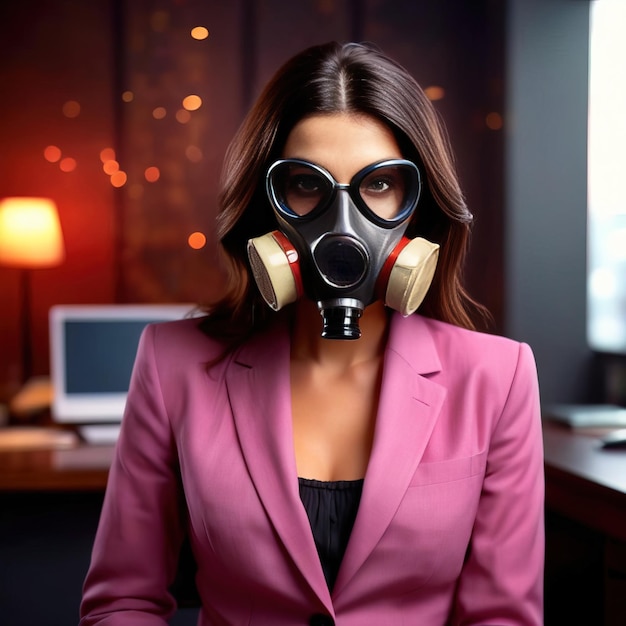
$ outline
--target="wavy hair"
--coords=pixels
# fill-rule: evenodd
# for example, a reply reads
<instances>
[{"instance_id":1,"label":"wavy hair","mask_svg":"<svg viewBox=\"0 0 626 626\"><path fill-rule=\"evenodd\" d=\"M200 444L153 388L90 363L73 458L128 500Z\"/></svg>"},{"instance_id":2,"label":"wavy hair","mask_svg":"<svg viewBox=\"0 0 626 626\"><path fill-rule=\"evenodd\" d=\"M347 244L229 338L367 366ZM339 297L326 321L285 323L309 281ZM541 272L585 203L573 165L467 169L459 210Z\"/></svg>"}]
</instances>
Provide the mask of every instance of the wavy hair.
<instances>
[{"instance_id":1,"label":"wavy hair","mask_svg":"<svg viewBox=\"0 0 626 626\"><path fill-rule=\"evenodd\" d=\"M290 131L304 116L342 112L368 115L380 120L393 131L404 157L416 163L422 172L425 183L418 207L406 232L407 237L421 236L440 244L439 260L432 284L418 312L423 315L471 329L475 328L475 321L488 317L486 310L468 296L461 279L473 219L460 189L447 134L433 106L418 84L404 68L370 44L332 42L306 49L286 62L271 79L247 115L227 150L222 176L217 223L218 247L226 272L226 290L221 298L205 308L209 315L204 325L205 332L235 343L265 326L273 312L264 302L252 276L246 253L247 241L277 228L277 223L265 193L264 180L268 166L280 156Z\"/></svg>"}]
</instances>

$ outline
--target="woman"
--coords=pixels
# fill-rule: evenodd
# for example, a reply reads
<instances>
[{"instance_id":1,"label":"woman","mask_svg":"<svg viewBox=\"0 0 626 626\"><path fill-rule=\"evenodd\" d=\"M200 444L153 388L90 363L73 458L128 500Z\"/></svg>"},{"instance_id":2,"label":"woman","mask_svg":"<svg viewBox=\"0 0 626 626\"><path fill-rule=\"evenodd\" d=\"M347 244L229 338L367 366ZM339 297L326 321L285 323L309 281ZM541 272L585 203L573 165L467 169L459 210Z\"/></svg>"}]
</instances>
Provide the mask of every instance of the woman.
<instances>
[{"instance_id":1,"label":"woman","mask_svg":"<svg viewBox=\"0 0 626 626\"><path fill-rule=\"evenodd\" d=\"M536 370L529 346L472 330L482 311L464 292L460 279L472 218L462 198L445 135L427 98L407 72L370 46L332 43L303 51L279 70L246 118L227 155L217 230L231 271L230 291L203 318L150 326L142 336L81 608L82 624L163 624L176 608L168 589L174 578L181 541L187 533L198 567L196 581L202 604L201 625L391 624L542 624L543 508L542 448Z\"/></svg>"}]
</instances>

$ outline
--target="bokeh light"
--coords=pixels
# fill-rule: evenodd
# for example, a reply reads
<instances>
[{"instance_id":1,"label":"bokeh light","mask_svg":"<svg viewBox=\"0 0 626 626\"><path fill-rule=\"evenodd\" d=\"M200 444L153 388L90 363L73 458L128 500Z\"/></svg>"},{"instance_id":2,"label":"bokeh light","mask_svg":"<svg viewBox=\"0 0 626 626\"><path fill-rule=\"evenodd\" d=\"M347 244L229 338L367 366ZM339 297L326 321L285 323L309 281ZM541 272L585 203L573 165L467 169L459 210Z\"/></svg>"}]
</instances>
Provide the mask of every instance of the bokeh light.
<instances>
[{"instance_id":1,"label":"bokeh light","mask_svg":"<svg viewBox=\"0 0 626 626\"><path fill-rule=\"evenodd\" d=\"M48 161L52 163L58 162L61 157L62 153L59 147L52 145L48 145L44 150L44 158Z\"/></svg>"},{"instance_id":2,"label":"bokeh light","mask_svg":"<svg viewBox=\"0 0 626 626\"><path fill-rule=\"evenodd\" d=\"M188 245L193 249L197 250L201 249L205 246L207 241L206 236L202 233L197 231L190 234L188 238Z\"/></svg>"},{"instance_id":3,"label":"bokeh light","mask_svg":"<svg viewBox=\"0 0 626 626\"><path fill-rule=\"evenodd\" d=\"M176 113L175 117L176 117L177 121L182 124L185 124L189 122L191 118L191 116L190 112L184 109L179 109Z\"/></svg>"},{"instance_id":4,"label":"bokeh light","mask_svg":"<svg viewBox=\"0 0 626 626\"><path fill-rule=\"evenodd\" d=\"M197 40L203 40L209 37L209 32L207 28L200 26L198 26L191 29L191 37Z\"/></svg>"},{"instance_id":5,"label":"bokeh light","mask_svg":"<svg viewBox=\"0 0 626 626\"><path fill-rule=\"evenodd\" d=\"M105 148L100 151L100 160L104 163L111 160L115 160L116 157L114 149L109 147L110 148Z\"/></svg>"},{"instance_id":6,"label":"bokeh light","mask_svg":"<svg viewBox=\"0 0 626 626\"><path fill-rule=\"evenodd\" d=\"M75 159L70 157L66 157L61 160L59 164L61 171L66 172L71 172L75 170L77 166L77 163Z\"/></svg>"},{"instance_id":7,"label":"bokeh light","mask_svg":"<svg viewBox=\"0 0 626 626\"><path fill-rule=\"evenodd\" d=\"M158 120L165 118L167 113L166 109L163 107L156 107L152 112L153 117Z\"/></svg>"},{"instance_id":8,"label":"bokeh light","mask_svg":"<svg viewBox=\"0 0 626 626\"><path fill-rule=\"evenodd\" d=\"M103 171L108 175L112 175L117 172L120 168L119 163L115 160L112 159L107 161L103 165Z\"/></svg>"},{"instance_id":9,"label":"bokeh light","mask_svg":"<svg viewBox=\"0 0 626 626\"><path fill-rule=\"evenodd\" d=\"M119 188L125 185L127 181L127 174L120 170L111 175L110 179L111 185L114 187Z\"/></svg>"},{"instance_id":10,"label":"bokeh light","mask_svg":"<svg viewBox=\"0 0 626 626\"><path fill-rule=\"evenodd\" d=\"M184 108L189 111L194 111L198 109L202 106L202 99L198 95L193 94L186 96L183 100L182 104Z\"/></svg>"},{"instance_id":11,"label":"bokeh light","mask_svg":"<svg viewBox=\"0 0 626 626\"><path fill-rule=\"evenodd\" d=\"M134 99L134 94L131 90L127 90L123 92L121 97L124 102L128 103L133 101Z\"/></svg>"},{"instance_id":12,"label":"bokeh light","mask_svg":"<svg viewBox=\"0 0 626 626\"><path fill-rule=\"evenodd\" d=\"M442 86L432 85L425 88L424 91L425 95L432 101L437 101L443 99L445 96L445 90Z\"/></svg>"},{"instance_id":13,"label":"bokeh light","mask_svg":"<svg viewBox=\"0 0 626 626\"><path fill-rule=\"evenodd\" d=\"M146 168L144 173L145 179L149 182L155 182L159 180L160 176L160 172L159 168L155 166L150 167Z\"/></svg>"}]
</instances>

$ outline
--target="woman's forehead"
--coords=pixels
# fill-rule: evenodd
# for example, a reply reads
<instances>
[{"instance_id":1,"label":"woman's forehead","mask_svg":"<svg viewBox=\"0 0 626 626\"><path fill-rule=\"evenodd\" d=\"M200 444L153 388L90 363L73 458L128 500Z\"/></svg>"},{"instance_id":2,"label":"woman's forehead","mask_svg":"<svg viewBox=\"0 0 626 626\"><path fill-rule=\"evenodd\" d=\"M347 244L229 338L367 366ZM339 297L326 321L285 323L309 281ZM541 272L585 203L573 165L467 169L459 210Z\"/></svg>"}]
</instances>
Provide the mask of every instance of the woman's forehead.
<instances>
[{"instance_id":1,"label":"woman's forehead","mask_svg":"<svg viewBox=\"0 0 626 626\"><path fill-rule=\"evenodd\" d=\"M348 183L354 174L369 164L386 159L402 158L402 154L391 129L378 119L367 115L342 112L338 113L309 115L297 123L288 135L281 157L301 159L315 163L329 171L339 183Z\"/></svg>"}]
</instances>

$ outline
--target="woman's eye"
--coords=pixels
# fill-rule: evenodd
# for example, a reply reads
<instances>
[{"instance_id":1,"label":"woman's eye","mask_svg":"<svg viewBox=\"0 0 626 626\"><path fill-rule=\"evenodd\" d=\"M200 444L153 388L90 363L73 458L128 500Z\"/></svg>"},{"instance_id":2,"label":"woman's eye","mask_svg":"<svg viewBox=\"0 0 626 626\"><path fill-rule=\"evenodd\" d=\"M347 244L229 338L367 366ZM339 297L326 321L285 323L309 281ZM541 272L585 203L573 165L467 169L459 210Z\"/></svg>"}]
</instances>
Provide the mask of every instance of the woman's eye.
<instances>
[{"instance_id":1,"label":"woman's eye","mask_svg":"<svg viewBox=\"0 0 626 626\"><path fill-rule=\"evenodd\" d=\"M290 181L289 186L292 192L300 193L306 195L318 193L322 186L319 177L315 175L300 174L292 177Z\"/></svg>"},{"instance_id":2,"label":"woman's eye","mask_svg":"<svg viewBox=\"0 0 626 626\"><path fill-rule=\"evenodd\" d=\"M308 168L298 167L292 171L285 177L282 189L282 197L285 204L291 212L301 216L307 215L318 207L324 198L328 190L328 184L322 176Z\"/></svg>"},{"instance_id":3,"label":"woman's eye","mask_svg":"<svg viewBox=\"0 0 626 626\"><path fill-rule=\"evenodd\" d=\"M393 183L394 182L387 178L377 178L367 182L366 188L369 192L378 193L383 193L387 191L392 187Z\"/></svg>"},{"instance_id":4,"label":"woman's eye","mask_svg":"<svg viewBox=\"0 0 626 626\"><path fill-rule=\"evenodd\" d=\"M361 198L370 210L380 217L387 220L394 219L403 209L406 193L406 185L404 175L395 167L385 167L373 172L362 181L359 190Z\"/></svg>"},{"instance_id":5,"label":"woman's eye","mask_svg":"<svg viewBox=\"0 0 626 626\"><path fill-rule=\"evenodd\" d=\"M395 176L384 175L386 176L378 176L365 180L361 187L363 193L375 195L382 195L390 193L395 193L400 187L400 182Z\"/></svg>"}]
</instances>

